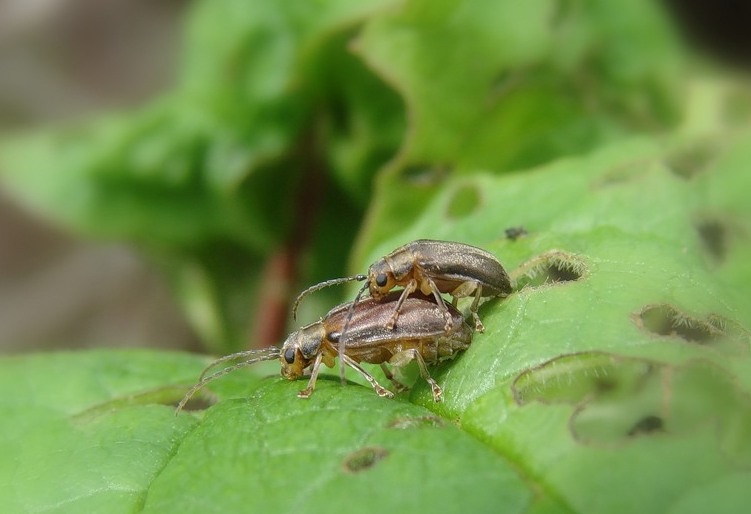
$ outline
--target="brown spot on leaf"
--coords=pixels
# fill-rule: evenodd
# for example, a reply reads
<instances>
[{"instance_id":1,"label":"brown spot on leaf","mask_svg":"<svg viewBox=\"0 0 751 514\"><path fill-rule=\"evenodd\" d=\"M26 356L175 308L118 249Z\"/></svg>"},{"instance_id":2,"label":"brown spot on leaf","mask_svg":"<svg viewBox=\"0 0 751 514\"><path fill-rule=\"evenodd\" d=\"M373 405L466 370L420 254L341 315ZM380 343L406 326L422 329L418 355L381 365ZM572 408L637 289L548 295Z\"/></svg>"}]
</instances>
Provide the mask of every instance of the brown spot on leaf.
<instances>
[{"instance_id":1,"label":"brown spot on leaf","mask_svg":"<svg viewBox=\"0 0 751 514\"><path fill-rule=\"evenodd\" d=\"M380 461L388 456L389 452L385 448L379 447L364 447L346 456L343 465L346 472L353 473L358 473L366 470L372 467Z\"/></svg>"},{"instance_id":2,"label":"brown spot on leaf","mask_svg":"<svg viewBox=\"0 0 751 514\"><path fill-rule=\"evenodd\" d=\"M728 231L725 225L718 220L707 219L696 224L696 229L699 235L704 248L711 257L717 261L723 261L727 255L728 235Z\"/></svg>"},{"instance_id":3,"label":"brown spot on leaf","mask_svg":"<svg viewBox=\"0 0 751 514\"><path fill-rule=\"evenodd\" d=\"M690 179L707 169L711 163L716 158L717 152L716 144L704 141L688 146L673 152L667 157L664 162L667 167L677 176L684 179Z\"/></svg>"}]
</instances>

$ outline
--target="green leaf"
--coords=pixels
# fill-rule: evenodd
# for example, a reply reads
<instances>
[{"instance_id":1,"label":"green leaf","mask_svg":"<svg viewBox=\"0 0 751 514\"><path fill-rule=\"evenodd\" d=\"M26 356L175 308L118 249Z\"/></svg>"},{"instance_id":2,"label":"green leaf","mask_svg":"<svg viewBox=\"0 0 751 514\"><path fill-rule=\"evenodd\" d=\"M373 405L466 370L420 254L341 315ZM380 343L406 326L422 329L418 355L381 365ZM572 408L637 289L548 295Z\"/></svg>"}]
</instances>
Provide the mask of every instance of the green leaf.
<instances>
[{"instance_id":1,"label":"green leaf","mask_svg":"<svg viewBox=\"0 0 751 514\"><path fill-rule=\"evenodd\" d=\"M465 241L495 253L516 278L518 291L506 300L490 302L479 310L487 329L457 361L440 367L440 382L446 392L446 402L431 408L450 419L462 419L462 428L518 463L527 475L538 478L564 504L576 511L663 512L694 502L718 501L717 508L730 513L748 499L748 492L736 485L748 478L751 424L749 338L751 283L735 274L748 268L750 206L738 201L751 157L748 131L711 140L678 138L674 143L660 145L643 140L620 143L581 159L561 161L529 173L503 177L481 174L447 180L417 222L375 247L362 261L360 268L404 242L421 237ZM430 390L419 382L411 398L430 407ZM505 227L523 226L528 234L514 240L505 237ZM678 164L701 148L707 159L689 158L691 174ZM707 232L724 233L720 246ZM732 493L719 501L718 490Z\"/></svg>"},{"instance_id":2,"label":"green leaf","mask_svg":"<svg viewBox=\"0 0 751 514\"><path fill-rule=\"evenodd\" d=\"M385 403L365 389L324 381L311 402L298 400L293 393L297 386L277 383L264 386L248 399L225 402L210 412L184 442L171 464L154 483L145 506L147 512L183 511L202 512L215 509L232 511L301 512L343 511L355 508L358 512L409 511L425 508L451 512L474 511L489 512L501 501L509 511L521 511L531 500L532 494L524 486L513 465L446 421L434 416L427 410L398 401ZM176 497L175 491L194 491ZM227 491L243 491L239 494L226 495Z\"/></svg>"},{"instance_id":3,"label":"green leaf","mask_svg":"<svg viewBox=\"0 0 751 514\"><path fill-rule=\"evenodd\" d=\"M539 164L557 156L583 152L624 133L674 123L677 105L670 99L675 90L681 52L662 14L653 2L639 0L617 8L607 1L561 3L550 0L524 2L462 1L410 1L401 8L372 17L359 39L357 48L370 65L387 77L405 99L410 115L410 133L400 156L409 166L430 163L466 170L489 168L500 171Z\"/></svg>"},{"instance_id":4,"label":"green leaf","mask_svg":"<svg viewBox=\"0 0 751 514\"><path fill-rule=\"evenodd\" d=\"M697 227L711 197L714 214L747 228L749 209L734 202L751 158L747 132L723 139L698 175L687 177L676 164L682 152L698 147L685 139L660 145L643 140L624 142L580 159L569 159L528 173L511 176L476 175L449 180L418 222L373 251L371 259L418 235L473 242L495 253L512 272L518 290L505 300L490 300L479 310L487 331L475 334L470 349L430 372L444 389L445 401L435 405L428 387L418 379L411 394L388 400L377 397L367 385L339 385L336 373L320 378L316 392L308 401L295 396L305 383L283 381L274 362L212 382L198 399L219 402L201 413L173 415L173 406L202 367L195 357L151 352L89 352L0 359L3 428L0 497L8 498L6 512L112 510L126 512L287 511L318 512L349 509L365 512L433 510L443 512L541 511L675 512L710 504L720 511L734 512L747 503L751 441L748 283L726 283L722 269L748 254L748 238L734 235L720 261ZM470 187L479 201L456 208L452 202ZM523 225L528 233L512 240L504 236L508 225Z\"/></svg>"},{"instance_id":5,"label":"green leaf","mask_svg":"<svg viewBox=\"0 0 751 514\"><path fill-rule=\"evenodd\" d=\"M0 405L5 422L0 440L4 457L0 466L0 492L5 512L282 512L317 512L355 508L362 513L395 510L440 509L445 512L493 511L500 501L509 512L521 512L533 499L513 465L452 425L423 408L400 401L384 401L363 388L322 381L313 402L298 400L294 393L300 385L266 377L248 397L248 385L235 375L235 387L228 390L245 397L221 402L199 421L186 413L175 418L172 402L177 399L174 383L199 370L195 360L174 354L122 351L6 358L0 361L2 386L8 393Z\"/></svg>"},{"instance_id":6,"label":"green leaf","mask_svg":"<svg viewBox=\"0 0 751 514\"><path fill-rule=\"evenodd\" d=\"M127 237L159 247L184 247L217 240L230 240L256 252L267 252L286 235L293 218L295 194L304 170L295 154L305 151L307 124L315 124L314 115L331 91L336 75L327 81L319 77L324 62L342 75L355 68L360 77L353 77L353 94L375 93L390 108L368 124L382 121L399 125L388 113L398 109L393 97L370 75L366 75L351 60L337 68L351 28L381 2L322 1L313 11L305 3L280 6L275 2L230 1L197 3L189 18L184 69L176 91L135 112L105 116L79 124L10 138L0 148L6 184L32 204L78 230L94 234ZM312 148L302 159L321 159L322 149ZM398 128L386 132L386 140L398 140L400 133ZM362 154L377 153L363 140ZM379 139L372 146L384 146Z\"/></svg>"},{"instance_id":7,"label":"green leaf","mask_svg":"<svg viewBox=\"0 0 751 514\"><path fill-rule=\"evenodd\" d=\"M178 444L195 422L187 418L175 419L170 409L154 404L176 393L163 388L177 377L187 378L185 372L177 371L196 359L176 354L157 354L150 352L95 352L55 354L24 357L5 357L0 362L0 382L7 393L0 403L0 412L4 419L0 441L3 457L0 461L0 495L5 512L133 512L142 504L149 485L169 461Z\"/></svg>"},{"instance_id":8,"label":"green leaf","mask_svg":"<svg viewBox=\"0 0 751 514\"><path fill-rule=\"evenodd\" d=\"M212 381L191 408L206 410L173 416L173 406L199 374L204 360L180 354L101 351L1 358L0 497L6 512L258 512L262 511L629 512L739 511L748 504L751 455L751 271L751 208L747 198L747 171L751 165L748 95L723 80L699 80L686 74L683 54L653 2L549 2L411 1L384 9L379 3L326 2L319 4L232 1L199 3L189 25L188 62L177 94L131 115L95 121L83 132L55 132L2 146L15 170L4 177L22 195L79 228L146 241L177 268L183 299L210 339L240 341L236 327L245 316L259 267L280 242L290 243L296 187L302 188L301 203L324 202L307 273L329 279L344 259L363 204L376 168L398 150L395 158L379 174L353 260L357 273L404 242L427 237L472 243L496 254L513 276L516 291L506 299L490 299L479 308L486 329L463 354L429 371L444 390L445 402L436 405L426 384L418 378L411 392L385 401L361 383L341 386L333 369L307 401L295 397L305 382L286 382L274 361ZM324 165L330 179L325 198L299 180ZM355 58L344 49L356 35ZM525 228L519 237L506 236L511 227Z\"/></svg>"},{"instance_id":9,"label":"green leaf","mask_svg":"<svg viewBox=\"0 0 751 514\"><path fill-rule=\"evenodd\" d=\"M500 173L530 168L563 157L579 155L634 134L659 134L680 124L688 74L685 54L661 9L652 0L639 0L623 4L600 0L581 2L558 2L551 0L516 2L430 0L408 2L400 9L388 10L369 19L355 46L362 58L397 89L406 102L409 123L407 135L397 156L380 175L369 214L368 233L360 236L360 244L354 260L361 263L365 252L406 224L412 224L446 177L457 174L473 174L479 170Z\"/></svg>"}]
</instances>

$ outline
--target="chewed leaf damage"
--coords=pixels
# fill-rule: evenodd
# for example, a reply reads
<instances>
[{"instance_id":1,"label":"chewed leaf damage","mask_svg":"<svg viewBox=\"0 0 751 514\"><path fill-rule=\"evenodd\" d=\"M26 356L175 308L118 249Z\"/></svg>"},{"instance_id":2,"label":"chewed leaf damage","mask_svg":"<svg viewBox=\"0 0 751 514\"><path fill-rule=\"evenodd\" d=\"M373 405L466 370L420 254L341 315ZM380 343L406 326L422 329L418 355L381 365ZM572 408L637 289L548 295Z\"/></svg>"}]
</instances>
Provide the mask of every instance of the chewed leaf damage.
<instances>
[{"instance_id":1,"label":"chewed leaf damage","mask_svg":"<svg viewBox=\"0 0 751 514\"><path fill-rule=\"evenodd\" d=\"M520 373L513 382L512 389L515 401L522 407L535 402L550 404L570 404L573 408L569 423L572 438L584 444L609 445L623 444L641 437L665 437L682 434L708 423L717 427L718 441L722 449L735 459L751 463L751 440L736 435L751 433L751 397L736 384L734 376L715 364L704 360L694 360L679 366L671 365L648 359L619 356L602 352L588 352L561 356Z\"/></svg>"},{"instance_id":2,"label":"chewed leaf damage","mask_svg":"<svg viewBox=\"0 0 751 514\"><path fill-rule=\"evenodd\" d=\"M585 261L581 256L561 250L550 250L526 261L511 273L513 289L517 291L529 287L538 287L546 284L576 281L584 277L588 271L588 267Z\"/></svg>"}]
</instances>

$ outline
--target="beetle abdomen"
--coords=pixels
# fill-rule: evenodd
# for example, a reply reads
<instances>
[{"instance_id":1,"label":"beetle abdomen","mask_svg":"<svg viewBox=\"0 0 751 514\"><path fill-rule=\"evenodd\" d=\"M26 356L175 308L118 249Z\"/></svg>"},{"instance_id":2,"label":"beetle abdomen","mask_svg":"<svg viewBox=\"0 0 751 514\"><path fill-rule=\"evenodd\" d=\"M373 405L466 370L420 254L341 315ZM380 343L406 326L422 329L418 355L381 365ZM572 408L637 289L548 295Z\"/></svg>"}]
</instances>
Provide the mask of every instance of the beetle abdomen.
<instances>
[{"instance_id":1,"label":"beetle abdomen","mask_svg":"<svg viewBox=\"0 0 751 514\"><path fill-rule=\"evenodd\" d=\"M472 330L466 323L461 313L449 304L445 304L453 321L450 331L445 331L445 317L433 298L416 293L405 299L397 323L393 329L386 328L386 324L393 315L394 303L402 293L398 290L379 301L372 298L365 298L356 304L344 340L347 354L368 362L378 363L388 359L371 360L369 347L387 348L390 354L410 348L420 348L429 343L437 347L446 347L446 342L438 344L438 340L453 341L457 348L464 349L471 343ZM352 303L348 303L331 310L325 318L327 332L341 331ZM435 350L439 356L447 350ZM373 358L378 351L372 350Z\"/></svg>"},{"instance_id":2,"label":"beetle abdomen","mask_svg":"<svg viewBox=\"0 0 751 514\"><path fill-rule=\"evenodd\" d=\"M442 292L449 292L462 283L468 281L477 281L483 286L483 296L505 296L511 293L511 284L507 273L496 257L492 254L479 248L461 243L444 241L424 240L417 240L408 245L416 258L416 264L435 281ZM445 284L443 289L439 283Z\"/></svg>"}]
</instances>

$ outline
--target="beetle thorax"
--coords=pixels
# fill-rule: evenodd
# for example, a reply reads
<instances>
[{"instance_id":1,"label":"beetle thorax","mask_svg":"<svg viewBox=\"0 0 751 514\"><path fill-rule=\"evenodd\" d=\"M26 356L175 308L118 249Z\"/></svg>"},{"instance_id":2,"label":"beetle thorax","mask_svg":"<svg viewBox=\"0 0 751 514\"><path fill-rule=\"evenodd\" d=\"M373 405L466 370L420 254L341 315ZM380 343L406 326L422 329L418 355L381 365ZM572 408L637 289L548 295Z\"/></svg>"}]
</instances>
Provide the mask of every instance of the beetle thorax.
<instances>
[{"instance_id":1,"label":"beetle thorax","mask_svg":"<svg viewBox=\"0 0 751 514\"><path fill-rule=\"evenodd\" d=\"M415 268L416 260L414 253L405 249L404 251L396 252L383 258L394 278L396 282L401 282L410 275L411 275Z\"/></svg>"}]
</instances>

